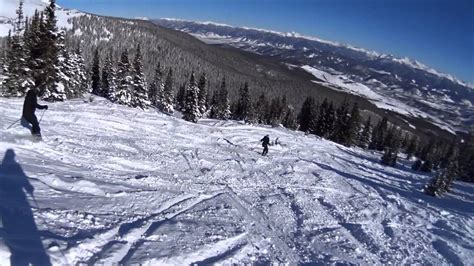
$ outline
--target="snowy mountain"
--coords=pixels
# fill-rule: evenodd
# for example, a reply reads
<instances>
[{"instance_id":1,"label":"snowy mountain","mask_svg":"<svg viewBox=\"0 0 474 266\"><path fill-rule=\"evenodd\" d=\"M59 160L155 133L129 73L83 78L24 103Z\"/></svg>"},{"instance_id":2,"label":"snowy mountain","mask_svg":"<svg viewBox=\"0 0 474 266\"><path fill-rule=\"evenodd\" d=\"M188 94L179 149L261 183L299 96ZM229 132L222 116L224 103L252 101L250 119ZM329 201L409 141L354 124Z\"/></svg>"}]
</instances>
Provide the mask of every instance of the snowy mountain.
<instances>
[{"instance_id":1,"label":"snowy mountain","mask_svg":"<svg viewBox=\"0 0 474 266\"><path fill-rule=\"evenodd\" d=\"M395 168L382 166L379 162L380 154L342 146L314 136L280 128L258 127L230 121L203 120L196 124L162 114L151 109L144 111L113 104L100 98L87 101L81 99L52 104L42 119L44 142L32 142L28 130L19 126L6 130L21 114L22 99L0 98L1 121L0 152L2 158L0 182L0 265L8 265L11 255L18 255L23 246L36 254L34 262L42 258L59 265L118 263L122 264L175 265L220 263L225 264L291 264L304 263L327 264L456 264L471 264L474 239L473 223L474 185L456 182L453 191L442 198L433 198L420 191L430 177L410 170L410 163L404 160ZM270 146L269 157L260 157L261 147L259 141L264 134L269 134L272 141L278 138L280 144ZM13 212L2 211L13 207Z\"/></svg>"},{"instance_id":2,"label":"snowy mountain","mask_svg":"<svg viewBox=\"0 0 474 266\"><path fill-rule=\"evenodd\" d=\"M16 11L18 8L19 0L0 0L0 37L4 37L8 35L9 30L13 30L13 22L17 16ZM65 9L58 6L57 7L56 13L57 17L57 24L58 28L67 30L72 28L72 25L70 19L81 16L86 14L76 10ZM48 0L24 0L23 9L24 16L30 17L34 14L35 10L41 11L45 9L49 2Z\"/></svg>"},{"instance_id":3,"label":"snowy mountain","mask_svg":"<svg viewBox=\"0 0 474 266\"><path fill-rule=\"evenodd\" d=\"M404 58L400 58L334 42L327 41L294 33L284 33L259 29L237 27L209 22L195 22L172 19L154 20L159 25L189 33L209 44L228 45L259 54L273 57L288 64L301 67L306 65L326 73L340 75L344 82L353 86L364 86L371 91L384 97L386 102L395 105L399 102L417 109L419 113L425 113L459 130L466 129L474 125L474 89L469 85L462 82L450 75L441 73L419 62ZM367 95L354 91L349 92L365 96ZM338 83L333 85L340 87Z\"/></svg>"}]
</instances>

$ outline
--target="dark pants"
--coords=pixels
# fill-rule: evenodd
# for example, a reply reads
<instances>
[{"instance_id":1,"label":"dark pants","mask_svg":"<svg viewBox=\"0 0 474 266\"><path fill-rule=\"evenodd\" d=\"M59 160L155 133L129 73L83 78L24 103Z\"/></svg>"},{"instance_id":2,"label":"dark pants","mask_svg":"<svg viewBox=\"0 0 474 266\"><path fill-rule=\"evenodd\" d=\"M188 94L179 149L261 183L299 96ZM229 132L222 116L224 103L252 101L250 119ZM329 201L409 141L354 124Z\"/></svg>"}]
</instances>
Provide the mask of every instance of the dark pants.
<instances>
[{"instance_id":1,"label":"dark pants","mask_svg":"<svg viewBox=\"0 0 474 266\"><path fill-rule=\"evenodd\" d=\"M264 147L262 154L262 156L265 156L268 152L268 145L263 145L263 149Z\"/></svg>"},{"instance_id":2,"label":"dark pants","mask_svg":"<svg viewBox=\"0 0 474 266\"><path fill-rule=\"evenodd\" d=\"M34 115L24 116L22 118L22 125L26 127L31 129L32 136L33 135L41 135L41 130L39 126L39 123L36 116L33 114ZM32 127L27 127L30 125L24 125L24 121L25 119L27 123L31 124Z\"/></svg>"}]
</instances>

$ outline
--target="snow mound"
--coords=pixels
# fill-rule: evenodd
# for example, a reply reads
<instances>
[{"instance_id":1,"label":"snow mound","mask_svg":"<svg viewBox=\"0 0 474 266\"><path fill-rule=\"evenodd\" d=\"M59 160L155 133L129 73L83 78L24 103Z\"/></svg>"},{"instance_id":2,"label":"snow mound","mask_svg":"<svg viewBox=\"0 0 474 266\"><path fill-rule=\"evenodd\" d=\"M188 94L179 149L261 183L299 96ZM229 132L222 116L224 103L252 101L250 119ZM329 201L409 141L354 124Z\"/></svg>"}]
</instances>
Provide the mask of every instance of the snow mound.
<instances>
[{"instance_id":1,"label":"snow mound","mask_svg":"<svg viewBox=\"0 0 474 266\"><path fill-rule=\"evenodd\" d=\"M0 168L0 265L8 265L10 255L23 248L34 254L32 261L46 259L57 265L88 264L227 264L298 263L333 264L471 264L474 239L473 221L474 185L456 182L452 192L440 199L427 196L420 191L430 176L412 172L407 161L402 161L397 168L388 168L378 164L380 154L341 146L325 140L280 128L258 127L231 121L202 120L196 125L152 110L143 111L113 104L97 97L92 101L77 100L51 104L41 123L44 142L32 142L27 130L18 125L6 130L21 115L22 99L0 99L0 154L5 157ZM262 157L259 140L267 133L273 139L279 138L281 144L270 146L269 157Z\"/></svg>"}]
</instances>

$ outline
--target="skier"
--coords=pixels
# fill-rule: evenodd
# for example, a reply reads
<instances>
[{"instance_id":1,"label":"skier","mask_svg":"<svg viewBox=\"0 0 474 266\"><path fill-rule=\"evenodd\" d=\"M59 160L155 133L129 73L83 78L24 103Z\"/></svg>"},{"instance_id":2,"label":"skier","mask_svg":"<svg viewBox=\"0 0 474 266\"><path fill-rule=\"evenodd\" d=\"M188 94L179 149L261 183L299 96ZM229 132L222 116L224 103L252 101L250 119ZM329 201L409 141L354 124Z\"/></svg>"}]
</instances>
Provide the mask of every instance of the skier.
<instances>
[{"instance_id":1,"label":"skier","mask_svg":"<svg viewBox=\"0 0 474 266\"><path fill-rule=\"evenodd\" d=\"M261 143L262 141L262 145L264 149L263 148L262 156L263 156L267 155L268 151L268 147L270 140L269 135L264 136L260 141Z\"/></svg>"},{"instance_id":2,"label":"skier","mask_svg":"<svg viewBox=\"0 0 474 266\"><path fill-rule=\"evenodd\" d=\"M48 110L48 105L41 105L37 103L37 97L39 92L38 88L33 88L28 91L24 101L22 118L21 119L21 124L25 127L30 129L33 136L41 139L41 131L38 120L35 114L36 108Z\"/></svg>"}]
</instances>

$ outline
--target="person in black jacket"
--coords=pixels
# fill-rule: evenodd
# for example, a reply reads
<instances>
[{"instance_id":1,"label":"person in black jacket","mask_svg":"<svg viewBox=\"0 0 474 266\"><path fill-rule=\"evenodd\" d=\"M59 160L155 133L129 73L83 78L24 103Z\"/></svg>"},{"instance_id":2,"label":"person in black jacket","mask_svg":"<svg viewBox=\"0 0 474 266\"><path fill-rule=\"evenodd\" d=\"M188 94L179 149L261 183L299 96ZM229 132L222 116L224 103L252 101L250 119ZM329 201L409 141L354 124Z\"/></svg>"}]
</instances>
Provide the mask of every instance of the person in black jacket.
<instances>
[{"instance_id":1,"label":"person in black jacket","mask_svg":"<svg viewBox=\"0 0 474 266\"><path fill-rule=\"evenodd\" d=\"M268 151L268 146L270 141L269 136L270 135L268 135L264 136L260 141L262 142L263 149L264 148L262 153L262 157L263 156L267 155Z\"/></svg>"},{"instance_id":2,"label":"person in black jacket","mask_svg":"<svg viewBox=\"0 0 474 266\"><path fill-rule=\"evenodd\" d=\"M38 89L34 88L28 91L24 101L22 117L21 121L23 125L31 129L31 132L33 136L41 137L41 132L38 120L35 114L36 109L48 109L48 105L41 105L37 103ZM30 126L31 123L31 127Z\"/></svg>"}]
</instances>

